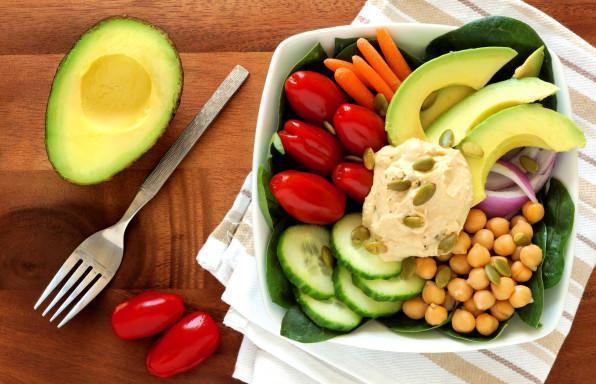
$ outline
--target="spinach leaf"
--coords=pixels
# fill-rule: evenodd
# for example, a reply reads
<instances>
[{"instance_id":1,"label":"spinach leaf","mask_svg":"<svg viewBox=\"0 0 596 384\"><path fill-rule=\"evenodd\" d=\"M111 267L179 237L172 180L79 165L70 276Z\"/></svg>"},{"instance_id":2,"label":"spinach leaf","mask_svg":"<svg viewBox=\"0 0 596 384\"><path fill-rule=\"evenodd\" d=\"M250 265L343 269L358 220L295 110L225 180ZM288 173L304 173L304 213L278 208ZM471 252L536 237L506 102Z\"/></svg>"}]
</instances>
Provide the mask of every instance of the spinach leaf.
<instances>
[{"instance_id":1,"label":"spinach leaf","mask_svg":"<svg viewBox=\"0 0 596 384\"><path fill-rule=\"evenodd\" d=\"M334 43L334 48L333 57L338 59L337 55L347 47L353 45L355 46L355 42L356 42L358 38L356 37L352 37L354 38L335 38Z\"/></svg>"},{"instance_id":2,"label":"spinach leaf","mask_svg":"<svg viewBox=\"0 0 596 384\"><path fill-rule=\"evenodd\" d=\"M575 207L572 199L562 182L555 178L551 178L543 200L545 211L543 222L546 227L547 236L546 241L546 250L542 265L542 276L544 284L544 288L550 288L556 286L559 282L563 274L567 246L573 226Z\"/></svg>"},{"instance_id":3,"label":"spinach leaf","mask_svg":"<svg viewBox=\"0 0 596 384\"><path fill-rule=\"evenodd\" d=\"M544 288L542 274L542 262L533 274L527 285L532 290L533 303L527 305L517 310L518 315L524 322L532 327L537 328L541 327L540 320L542 316L544 307ZM533 243L539 246L542 250L544 255L546 254L547 232L546 226L543 222L539 222L534 227Z\"/></svg>"},{"instance_id":4,"label":"spinach leaf","mask_svg":"<svg viewBox=\"0 0 596 384\"><path fill-rule=\"evenodd\" d=\"M325 341L341 334L341 333L320 327L314 323L311 319L306 316L299 306L295 305L288 309L282 321L280 333L281 335L293 340L304 343L311 343Z\"/></svg>"},{"instance_id":5,"label":"spinach leaf","mask_svg":"<svg viewBox=\"0 0 596 384\"><path fill-rule=\"evenodd\" d=\"M453 314L453 311L449 312L448 318L441 324L434 326L429 325L425 320L415 320L408 317L401 311L396 314L389 317L382 318L378 318L377 321L384 325L392 331L398 333L416 333L423 332L437 328L449 323Z\"/></svg>"},{"instance_id":6,"label":"spinach leaf","mask_svg":"<svg viewBox=\"0 0 596 384\"><path fill-rule=\"evenodd\" d=\"M503 16L489 16L468 23L461 27L436 38L427 46L425 60L429 60L451 51L490 46L502 46L511 47L519 53L493 77L492 81L499 81L511 78L516 68L521 65L532 52L545 44L536 32L528 25L518 20ZM552 67L552 58L546 48L544 62L539 77L548 82L554 83L554 77ZM542 101L543 106L556 110L556 99L554 95Z\"/></svg>"},{"instance_id":7,"label":"spinach leaf","mask_svg":"<svg viewBox=\"0 0 596 384\"><path fill-rule=\"evenodd\" d=\"M283 210L269 189L269 182L271 178L271 173L267 168L260 164L257 175L258 204L269 227L273 228L275 223L283 214Z\"/></svg>"},{"instance_id":8,"label":"spinach leaf","mask_svg":"<svg viewBox=\"0 0 596 384\"><path fill-rule=\"evenodd\" d=\"M290 282L287 279L282 269L277 256L277 246L280 235L289 226L289 219L287 218L279 222L274 228L268 243L266 251L266 261L265 265L266 273L266 280L269 293L273 302L285 308L289 308L293 305L295 305L295 301Z\"/></svg>"},{"instance_id":9,"label":"spinach leaf","mask_svg":"<svg viewBox=\"0 0 596 384\"><path fill-rule=\"evenodd\" d=\"M355 41L359 38L335 38L335 45L334 58L350 61L352 60L352 56L360 54ZM418 67L423 64L423 61L415 56L400 48L398 48L404 57L404 58L412 70ZM369 38L368 40L380 53L380 49L376 39L374 38Z\"/></svg>"},{"instance_id":10,"label":"spinach leaf","mask_svg":"<svg viewBox=\"0 0 596 384\"><path fill-rule=\"evenodd\" d=\"M500 336L508 325L512 318L511 318L500 323L496 331L492 334L488 336L484 336L475 331L468 334L463 334L459 333L452 329L451 325L447 324L437 330L441 331L440 332L453 338L458 339L463 341L476 342L484 342L493 340Z\"/></svg>"}]
</instances>

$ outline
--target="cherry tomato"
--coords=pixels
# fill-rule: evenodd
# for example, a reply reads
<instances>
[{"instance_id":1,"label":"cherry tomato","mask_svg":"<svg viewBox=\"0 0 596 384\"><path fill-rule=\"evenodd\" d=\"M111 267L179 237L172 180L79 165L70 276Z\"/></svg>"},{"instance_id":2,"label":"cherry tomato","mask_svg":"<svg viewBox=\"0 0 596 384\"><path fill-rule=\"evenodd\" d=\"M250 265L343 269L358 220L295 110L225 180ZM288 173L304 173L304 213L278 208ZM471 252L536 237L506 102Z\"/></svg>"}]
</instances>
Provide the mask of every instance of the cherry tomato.
<instances>
[{"instance_id":1,"label":"cherry tomato","mask_svg":"<svg viewBox=\"0 0 596 384\"><path fill-rule=\"evenodd\" d=\"M344 147L349 152L357 156L361 156L366 148L370 147L376 152L387 143L387 137L385 132L383 119L374 112L364 107L352 104L343 104L337 110L333 118L333 123L337 136Z\"/></svg>"},{"instance_id":2,"label":"cherry tomato","mask_svg":"<svg viewBox=\"0 0 596 384\"><path fill-rule=\"evenodd\" d=\"M333 171L332 178L335 185L353 199L361 203L362 203L370 191L373 183L373 172L364 167L364 165L357 163L344 162L337 165Z\"/></svg>"},{"instance_id":3,"label":"cherry tomato","mask_svg":"<svg viewBox=\"0 0 596 384\"><path fill-rule=\"evenodd\" d=\"M150 373L158 377L166 378L191 369L198 365L214 353L220 342L220 332L218 326L210 316L203 312L196 312L187 315L168 330L164 334L149 350L146 360L146 366Z\"/></svg>"},{"instance_id":4,"label":"cherry tomato","mask_svg":"<svg viewBox=\"0 0 596 384\"><path fill-rule=\"evenodd\" d=\"M319 224L323 225L332 223L338 220L344 215L346 200L345 194L328 181L321 176L310 173L288 170L279 173L273 176L270 182L270 189L273 195L288 214L302 222L312 224Z\"/></svg>"},{"instance_id":5,"label":"cherry tomato","mask_svg":"<svg viewBox=\"0 0 596 384\"><path fill-rule=\"evenodd\" d=\"M290 156L310 170L317 173L324 174L328 174L332 172L336 164L340 162L342 158L342 148L338 140L333 135L321 128L296 120L289 120L284 124L284 129L278 132L280 138L285 150Z\"/></svg>"},{"instance_id":6,"label":"cherry tomato","mask_svg":"<svg viewBox=\"0 0 596 384\"><path fill-rule=\"evenodd\" d=\"M146 291L125 301L117 306L113 311L111 321L113 330L118 337L126 340L146 337L154 335L164 330L176 322L182 315L184 311L184 305L183 300L180 296L173 294L150 291Z\"/></svg>"},{"instance_id":7,"label":"cherry tomato","mask_svg":"<svg viewBox=\"0 0 596 384\"><path fill-rule=\"evenodd\" d=\"M333 115L338 107L347 101L346 97L336 84L329 78L319 73L311 71L298 71L289 76L285 83L285 92L291 108L300 117L308 121L320 124L324 121L331 122Z\"/></svg>"}]
</instances>

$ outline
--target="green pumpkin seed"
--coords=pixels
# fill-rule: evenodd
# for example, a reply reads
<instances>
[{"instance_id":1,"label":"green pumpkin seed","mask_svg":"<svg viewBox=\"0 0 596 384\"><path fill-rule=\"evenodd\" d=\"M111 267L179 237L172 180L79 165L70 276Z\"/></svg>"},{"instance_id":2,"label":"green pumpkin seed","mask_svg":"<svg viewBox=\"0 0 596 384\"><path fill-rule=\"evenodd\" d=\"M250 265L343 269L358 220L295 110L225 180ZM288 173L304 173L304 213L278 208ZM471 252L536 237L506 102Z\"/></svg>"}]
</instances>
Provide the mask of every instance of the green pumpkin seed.
<instances>
[{"instance_id":1,"label":"green pumpkin seed","mask_svg":"<svg viewBox=\"0 0 596 384\"><path fill-rule=\"evenodd\" d=\"M414 162L412 166L413 169L417 171L424 172L426 172L431 171L435 164L435 160L431 157L425 157Z\"/></svg>"},{"instance_id":2,"label":"green pumpkin seed","mask_svg":"<svg viewBox=\"0 0 596 384\"><path fill-rule=\"evenodd\" d=\"M502 276L511 277L511 270L508 262L506 258L501 256L496 256L491 258L491 262L490 263L493 268Z\"/></svg>"},{"instance_id":3,"label":"green pumpkin seed","mask_svg":"<svg viewBox=\"0 0 596 384\"><path fill-rule=\"evenodd\" d=\"M446 129L441 135L439 139L439 145L443 147L448 148L453 147L453 146L455 142L454 132L450 129Z\"/></svg>"},{"instance_id":4,"label":"green pumpkin seed","mask_svg":"<svg viewBox=\"0 0 596 384\"><path fill-rule=\"evenodd\" d=\"M492 265L488 264L484 267L487 276L490 281L491 282L497 285L501 284L500 283L500 275L497 271Z\"/></svg>"},{"instance_id":5,"label":"green pumpkin seed","mask_svg":"<svg viewBox=\"0 0 596 384\"><path fill-rule=\"evenodd\" d=\"M473 158L482 158L484 155L484 151L480 145L475 142L471 141L465 141L460 147L461 151L465 156Z\"/></svg>"},{"instance_id":6,"label":"green pumpkin seed","mask_svg":"<svg viewBox=\"0 0 596 384\"><path fill-rule=\"evenodd\" d=\"M379 93L377 94L376 94L374 98L373 105L375 110L379 115L383 117L386 116L388 106L388 102L386 98L383 94Z\"/></svg>"},{"instance_id":7,"label":"green pumpkin seed","mask_svg":"<svg viewBox=\"0 0 596 384\"><path fill-rule=\"evenodd\" d=\"M354 155L348 155L343 158L348 161L359 162L361 163L363 161L362 158L359 157Z\"/></svg>"},{"instance_id":8,"label":"green pumpkin seed","mask_svg":"<svg viewBox=\"0 0 596 384\"><path fill-rule=\"evenodd\" d=\"M447 253L451 252L455 245L457 241L458 236L457 233L451 233L441 240L441 241L438 246L438 249L441 255L447 254Z\"/></svg>"},{"instance_id":9,"label":"green pumpkin seed","mask_svg":"<svg viewBox=\"0 0 596 384\"><path fill-rule=\"evenodd\" d=\"M385 244L384 245L381 241L375 240L369 240L364 243L364 246L367 251L371 253L376 255L387 252L387 248Z\"/></svg>"},{"instance_id":10,"label":"green pumpkin seed","mask_svg":"<svg viewBox=\"0 0 596 384\"><path fill-rule=\"evenodd\" d=\"M411 278L415 274L416 268L416 261L414 257L409 257L403 260L402 261L402 269L400 275L403 279L407 279Z\"/></svg>"},{"instance_id":11,"label":"green pumpkin seed","mask_svg":"<svg viewBox=\"0 0 596 384\"><path fill-rule=\"evenodd\" d=\"M333 269L334 265L334 259L331 252L330 248L324 245L321 249L321 257L323 261L324 264L331 269Z\"/></svg>"},{"instance_id":12,"label":"green pumpkin seed","mask_svg":"<svg viewBox=\"0 0 596 384\"><path fill-rule=\"evenodd\" d=\"M434 195L436 191L436 184L432 183L426 183L419 187L415 194L413 198L413 202L414 206L419 206L424 204L430 200Z\"/></svg>"},{"instance_id":13,"label":"green pumpkin seed","mask_svg":"<svg viewBox=\"0 0 596 384\"><path fill-rule=\"evenodd\" d=\"M324 128L330 133L333 135L336 135L336 132L332 124L327 121L324 121L323 124Z\"/></svg>"},{"instance_id":14,"label":"green pumpkin seed","mask_svg":"<svg viewBox=\"0 0 596 384\"><path fill-rule=\"evenodd\" d=\"M412 184L410 180L400 179L401 180L396 180L391 182L387 184L387 188L391 190L400 192L408 190L411 186Z\"/></svg>"},{"instance_id":15,"label":"green pumpkin seed","mask_svg":"<svg viewBox=\"0 0 596 384\"><path fill-rule=\"evenodd\" d=\"M527 234L522 232L517 232L513 237L513 239L516 245L521 246L525 246L530 244L531 240Z\"/></svg>"},{"instance_id":16,"label":"green pumpkin seed","mask_svg":"<svg viewBox=\"0 0 596 384\"><path fill-rule=\"evenodd\" d=\"M353 245L357 247L361 246L366 239L367 241L370 237L370 231L365 227L361 225L352 230L351 235L351 240Z\"/></svg>"},{"instance_id":17,"label":"green pumpkin seed","mask_svg":"<svg viewBox=\"0 0 596 384\"><path fill-rule=\"evenodd\" d=\"M429 108L436 100L438 95L438 91L435 91L428 95L424 101L421 107L421 110L425 110Z\"/></svg>"},{"instance_id":18,"label":"green pumpkin seed","mask_svg":"<svg viewBox=\"0 0 596 384\"><path fill-rule=\"evenodd\" d=\"M435 281L436 285L440 288L445 288L448 284L451 279L452 275L452 271L451 270L448 266L444 265L443 265L438 268L438 269L437 273L435 277Z\"/></svg>"},{"instance_id":19,"label":"green pumpkin seed","mask_svg":"<svg viewBox=\"0 0 596 384\"><path fill-rule=\"evenodd\" d=\"M533 158L523 155L525 156L520 156L519 161L521 165L527 172L534 173L538 172L539 168L539 166L537 162Z\"/></svg>"},{"instance_id":20,"label":"green pumpkin seed","mask_svg":"<svg viewBox=\"0 0 596 384\"><path fill-rule=\"evenodd\" d=\"M363 162L366 169L372 170L374 169L375 163L374 150L373 152L372 148L368 147L369 148L366 148L363 154Z\"/></svg>"},{"instance_id":21,"label":"green pumpkin seed","mask_svg":"<svg viewBox=\"0 0 596 384\"><path fill-rule=\"evenodd\" d=\"M414 215L412 215L404 217L403 222L405 225L411 228L418 228L423 227L425 223L423 217Z\"/></svg>"}]
</instances>

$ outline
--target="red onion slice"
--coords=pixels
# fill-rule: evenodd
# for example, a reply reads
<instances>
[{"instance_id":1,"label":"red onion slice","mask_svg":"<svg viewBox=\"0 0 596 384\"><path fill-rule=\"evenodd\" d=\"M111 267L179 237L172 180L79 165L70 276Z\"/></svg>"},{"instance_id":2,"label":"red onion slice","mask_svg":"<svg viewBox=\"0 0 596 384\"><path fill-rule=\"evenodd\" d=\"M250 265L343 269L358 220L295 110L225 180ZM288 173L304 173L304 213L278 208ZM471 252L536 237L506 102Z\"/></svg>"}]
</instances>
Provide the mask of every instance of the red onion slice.
<instances>
[{"instance_id":1,"label":"red onion slice","mask_svg":"<svg viewBox=\"0 0 596 384\"><path fill-rule=\"evenodd\" d=\"M534 202L538 201L537 200L535 192L528 178L525 173L523 173L519 167L508 161L500 160L493 166L492 171L504 176L512 180L524 193L528 198Z\"/></svg>"}]
</instances>

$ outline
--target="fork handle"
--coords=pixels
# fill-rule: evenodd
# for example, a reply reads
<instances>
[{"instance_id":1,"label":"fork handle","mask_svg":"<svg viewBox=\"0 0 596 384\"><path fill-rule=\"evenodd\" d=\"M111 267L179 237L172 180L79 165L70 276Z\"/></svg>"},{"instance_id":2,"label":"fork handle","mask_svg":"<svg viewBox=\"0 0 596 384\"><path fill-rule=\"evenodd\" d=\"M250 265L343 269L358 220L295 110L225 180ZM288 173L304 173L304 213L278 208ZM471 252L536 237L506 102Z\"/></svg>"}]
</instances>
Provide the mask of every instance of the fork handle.
<instances>
[{"instance_id":1,"label":"fork handle","mask_svg":"<svg viewBox=\"0 0 596 384\"><path fill-rule=\"evenodd\" d=\"M243 66L236 65L205 104L188 125L162 158L156 167L148 176L143 183L128 209L121 218L120 222L129 222L141 208L154 197L201 136L248 77L249 73Z\"/></svg>"}]
</instances>

